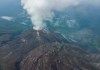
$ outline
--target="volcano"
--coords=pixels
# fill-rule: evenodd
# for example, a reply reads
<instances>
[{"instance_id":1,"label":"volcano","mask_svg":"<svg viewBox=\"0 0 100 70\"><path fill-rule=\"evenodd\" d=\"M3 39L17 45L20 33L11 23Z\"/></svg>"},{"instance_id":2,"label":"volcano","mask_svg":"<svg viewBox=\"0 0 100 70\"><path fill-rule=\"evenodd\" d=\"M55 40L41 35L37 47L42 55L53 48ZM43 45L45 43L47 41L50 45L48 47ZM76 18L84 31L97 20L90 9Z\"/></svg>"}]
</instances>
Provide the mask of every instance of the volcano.
<instances>
[{"instance_id":1,"label":"volcano","mask_svg":"<svg viewBox=\"0 0 100 70\"><path fill-rule=\"evenodd\" d=\"M37 30L30 29L17 36L12 40L8 42L0 48L0 66L0 70L99 70L89 61L87 57L88 53L87 53L78 47L79 46L68 45L69 42L61 35L52 31L41 30L37 31Z\"/></svg>"},{"instance_id":2,"label":"volcano","mask_svg":"<svg viewBox=\"0 0 100 70\"><path fill-rule=\"evenodd\" d=\"M0 48L0 57L3 57L1 58L0 59L1 63L0 64L1 69L0 70L16 70L16 68L24 56L33 49L45 44L57 42L60 43L65 43L69 42L60 35L61 34L55 33L52 31L41 31L43 30L38 31L31 29L30 30L26 30L28 31L22 33L22 34L17 36L12 40L7 42L7 44L6 44L1 47Z\"/></svg>"}]
</instances>

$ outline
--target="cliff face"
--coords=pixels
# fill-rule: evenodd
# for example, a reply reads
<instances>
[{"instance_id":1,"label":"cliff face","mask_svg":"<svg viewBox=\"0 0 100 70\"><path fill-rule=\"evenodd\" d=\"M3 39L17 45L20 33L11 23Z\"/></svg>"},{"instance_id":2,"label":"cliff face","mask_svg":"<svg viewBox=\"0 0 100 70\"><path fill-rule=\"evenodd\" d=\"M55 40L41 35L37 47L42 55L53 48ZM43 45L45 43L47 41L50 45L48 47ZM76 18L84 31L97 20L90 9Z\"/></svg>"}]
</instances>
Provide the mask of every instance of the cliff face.
<instances>
[{"instance_id":1,"label":"cliff face","mask_svg":"<svg viewBox=\"0 0 100 70\"><path fill-rule=\"evenodd\" d=\"M46 44L48 45L43 45L31 51L23 60L22 62L21 60L20 69L23 70L100 70L98 69L91 64L87 58L87 53L82 50L83 49L77 48L77 46L62 44Z\"/></svg>"}]
</instances>

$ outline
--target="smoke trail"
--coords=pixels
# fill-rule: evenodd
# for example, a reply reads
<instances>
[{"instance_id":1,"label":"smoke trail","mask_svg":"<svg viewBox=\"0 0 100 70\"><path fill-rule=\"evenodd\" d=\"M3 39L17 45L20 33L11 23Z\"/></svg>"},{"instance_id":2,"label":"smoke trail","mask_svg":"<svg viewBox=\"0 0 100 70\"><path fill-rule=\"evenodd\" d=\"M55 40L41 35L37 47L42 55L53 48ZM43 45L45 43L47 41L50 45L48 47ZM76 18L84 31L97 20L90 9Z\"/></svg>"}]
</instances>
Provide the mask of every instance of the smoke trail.
<instances>
[{"instance_id":1,"label":"smoke trail","mask_svg":"<svg viewBox=\"0 0 100 70\"><path fill-rule=\"evenodd\" d=\"M52 18L53 18L55 14L54 11L59 11L59 12L64 10L70 6L75 6L79 4L79 0L21 0L21 3L23 7L27 12L29 15L31 20L34 27L32 27L36 30L41 30L45 28L46 26L45 22L43 21L49 20L47 21L52 20Z\"/></svg>"}]
</instances>

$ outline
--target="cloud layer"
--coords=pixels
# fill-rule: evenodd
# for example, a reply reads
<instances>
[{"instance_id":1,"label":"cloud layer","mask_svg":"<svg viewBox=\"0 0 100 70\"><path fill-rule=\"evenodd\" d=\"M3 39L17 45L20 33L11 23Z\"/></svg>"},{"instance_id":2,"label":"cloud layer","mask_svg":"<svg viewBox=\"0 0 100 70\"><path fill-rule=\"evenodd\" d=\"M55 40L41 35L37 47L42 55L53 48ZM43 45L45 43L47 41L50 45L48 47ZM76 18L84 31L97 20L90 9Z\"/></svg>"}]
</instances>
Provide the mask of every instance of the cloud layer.
<instances>
[{"instance_id":1,"label":"cloud layer","mask_svg":"<svg viewBox=\"0 0 100 70\"><path fill-rule=\"evenodd\" d=\"M65 10L67 8L71 6L77 6L78 5L80 1L78 0L21 0L21 3L23 7L27 12L30 17L31 21L32 21L33 27L35 30L41 30L47 27L46 26L46 25L44 21L48 21L46 20L50 21L52 20L52 19L55 15L55 11L56 11L60 12Z\"/></svg>"},{"instance_id":2,"label":"cloud layer","mask_svg":"<svg viewBox=\"0 0 100 70\"><path fill-rule=\"evenodd\" d=\"M13 19L13 17L7 16L1 16L0 18L5 20L12 21Z\"/></svg>"}]
</instances>

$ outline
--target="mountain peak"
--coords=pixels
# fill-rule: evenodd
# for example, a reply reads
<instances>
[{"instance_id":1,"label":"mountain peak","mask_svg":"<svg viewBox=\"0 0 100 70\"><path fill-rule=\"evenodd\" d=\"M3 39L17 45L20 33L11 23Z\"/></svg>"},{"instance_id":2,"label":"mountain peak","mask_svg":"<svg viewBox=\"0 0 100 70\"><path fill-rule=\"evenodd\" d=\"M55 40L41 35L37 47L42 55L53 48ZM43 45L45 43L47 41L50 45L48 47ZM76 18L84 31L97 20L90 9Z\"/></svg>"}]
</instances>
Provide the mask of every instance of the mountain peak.
<instances>
[{"instance_id":1,"label":"mountain peak","mask_svg":"<svg viewBox=\"0 0 100 70\"><path fill-rule=\"evenodd\" d=\"M64 42L62 43L67 43L68 41L63 37L59 34L52 31L46 30L35 30L31 29L27 31L20 35L21 40L22 39L26 39L28 41L33 41L33 40L38 42L47 43L57 42L61 43Z\"/></svg>"},{"instance_id":2,"label":"mountain peak","mask_svg":"<svg viewBox=\"0 0 100 70\"><path fill-rule=\"evenodd\" d=\"M59 34L52 31L48 31L38 30L39 31L31 29L29 30L28 30L24 32L20 35L15 38L13 38L15 39L7 43L7 45L4 45L2 48L1 46L0 53L5 53L5 55L0 54L1 57L2 55L2 58L1 58L3 62L1 63L0 64L0 65L4 65L2 67L3 70L16 70L16 66L14 65L18 65L19 62L21 62L22 58L26 56L26 54L27 54L32 50L42 45L51 44L56 42L57 43L68 43L68 41ZM5 59L3 58L6 57Z\"/></svg>"}]
</instances>

